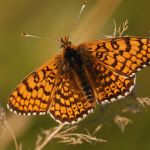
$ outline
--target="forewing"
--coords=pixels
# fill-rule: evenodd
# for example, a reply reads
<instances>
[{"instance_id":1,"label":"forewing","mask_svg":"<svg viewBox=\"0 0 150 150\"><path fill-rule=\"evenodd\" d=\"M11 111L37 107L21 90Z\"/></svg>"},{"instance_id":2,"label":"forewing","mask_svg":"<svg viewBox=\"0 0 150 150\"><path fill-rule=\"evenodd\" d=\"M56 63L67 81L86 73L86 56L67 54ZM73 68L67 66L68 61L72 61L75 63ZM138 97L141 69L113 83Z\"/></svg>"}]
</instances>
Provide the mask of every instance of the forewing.
<instances>
[{"instance_id":1,"label":"forewing","mask_svg":"<svg viewBox=\"0 0 150 150\"><path fill-rule=\"evenodd\" d=\"M59 55L58 56L52 59L46 63L42 65L39 69L36 70L23 80L18 86L11 94L7 105L9 109L15 113L22 115L28 115L33 114L31 115L40 114L45 114L47 111L49 107L49 104L51 100L51 97L53 93L53 88L54 88L57 75L59 69L60 59L61 59Z\"/></svg>"},{"instance_id":2,"label":"forewing","mask_svg":"<svg viewBox=\"0 0 150 150\"><path fill-rule=\"evenodd\" d=\"M69 77L67 73L65 74L61 74L63 75L59 76L59 80L57 81L57 85L55 91L53 95L52 101L49 108L50 115L58 122L62 123L71 124L76 123L84 118L89 113L95 108L95 100L91 101L86 99L86 96L82 93L82 89L77 85L75 80L74 77L75 77L73 74L70 76Z\"/></svg>"},{"instance_id":3,"label":"forewing","mask_svg":"<svg viewBox=\"0 0 150 150\"><path fill-rule=\"evenodd\" d=\"M94 57L104 65L111 70L121 75L128 77L130 76L130 77L134 76L137 71L141 70L141 68L145 67L145 66L150 64L150 39L148 38L127 37L126 37L122 37L118 38L115 38L103 40L98 40L80 44L78 48L90 54Z\"/></svg>"}]
</instances>

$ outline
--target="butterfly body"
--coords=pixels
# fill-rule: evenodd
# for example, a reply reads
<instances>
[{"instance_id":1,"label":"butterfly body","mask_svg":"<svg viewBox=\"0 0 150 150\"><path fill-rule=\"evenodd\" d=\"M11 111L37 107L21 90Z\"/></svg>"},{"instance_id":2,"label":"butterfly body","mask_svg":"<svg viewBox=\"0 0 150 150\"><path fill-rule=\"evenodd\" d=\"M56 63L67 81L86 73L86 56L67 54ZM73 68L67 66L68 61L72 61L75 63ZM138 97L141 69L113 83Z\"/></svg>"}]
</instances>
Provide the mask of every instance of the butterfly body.
<instances>
[{"instance_id":1,"label":"butterfly body","mask_svg":"<svg viewBox=\"0 0 150 150\"><path fill-rule=\"evenodd\" d=\"M23 115L28 115L43 114L48 113L57 121L61 123L67 123L72 124L77 122L81 120L88 114L93 111L96 106L96 102L103 104L113 102L130 94L133 89L135 85L136 76L136 72L140 70L144 67L150 64L150 39L148 38L126 37L98 40L83 43L77 46L75 46L70 42L68 37L65 37L60 40L62 52L58 55L44 64L39 68L25 78L11 94L9 100L8 104L8 108L18 114Z\"/></svg>"},{"instance_id":2,"label":"butterfly body","mask_svg":"<svg viewBox=\"0 0 150 150\"><path fill-rule=\"evenodd\" d=\"M79 83L77 86L79 86L78 88L82 91L85 96L87 100L92 100L94 99L94 95L92 87L90 84L90 80L87 75L87 73L89 74L89 71L88 73L87 71L87 67L88 66L84 65L88 63L85 63L84 57L86 56L79 51L81 50L76 48L78 47L72 46L70 47L66 47L64 51L64 58L66 63L65 63L67 67L64 68L67 68L68 72L70 71L70 78L72 78L76 77L75 81Z\"/></svg>"}]
</instances>

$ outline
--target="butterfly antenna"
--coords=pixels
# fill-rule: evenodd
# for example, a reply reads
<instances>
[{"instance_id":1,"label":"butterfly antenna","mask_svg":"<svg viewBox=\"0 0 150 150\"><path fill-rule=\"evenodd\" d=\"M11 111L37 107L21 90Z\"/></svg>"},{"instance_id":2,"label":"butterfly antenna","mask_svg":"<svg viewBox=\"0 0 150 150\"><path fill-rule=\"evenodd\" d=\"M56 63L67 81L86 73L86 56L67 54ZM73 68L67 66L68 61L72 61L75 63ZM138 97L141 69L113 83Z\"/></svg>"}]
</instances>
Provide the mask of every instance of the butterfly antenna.
<instances>
[{"instance_id":1,"label":"butterfly antenna","mask_svg":"<svg viewBox=\"0 0 150 150\"><path fill-rule=\"evenodd\" d=\"M51 38L38 36L32 35L26 33L22 33L21 36L24 37L29 37L33 38L44 39L54 41L56 41L60 43L61 41L55 38Z\"/></svg>"},{"instance_id":2,"label":"butterfly antenna","mask_svg":"<svg viewBox=\"0 0 150 150\"><path fill-rule=\"evenodd\" d=\"M80 10L78 14L75 19L73 26L72 24L71 32L69 34L69 38L71 34L74 30L75 30L80 19L82 13L85 7L86 7L87 1L84 1L83 5L82 5Z\"/></svg>"}]
</instances>

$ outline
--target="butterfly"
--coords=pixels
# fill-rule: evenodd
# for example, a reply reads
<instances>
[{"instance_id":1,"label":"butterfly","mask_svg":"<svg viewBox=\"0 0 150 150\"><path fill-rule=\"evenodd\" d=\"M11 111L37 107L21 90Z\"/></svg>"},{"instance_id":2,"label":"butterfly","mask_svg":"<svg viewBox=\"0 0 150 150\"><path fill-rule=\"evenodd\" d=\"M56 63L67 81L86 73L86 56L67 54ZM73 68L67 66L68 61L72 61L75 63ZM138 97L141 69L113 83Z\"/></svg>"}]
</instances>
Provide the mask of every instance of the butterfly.
<instances>
[{"instance_id":1,"label":"butterfly","mask_svg":"<svg viewBox=\"0 0 150 150\"><path fill-rule=\"evenodd\" d=\"M68 36L60 39L61 49L61 53L49 60L40 67L25 78L11 94L7 105L10 110L17 114L22 115L33 115L40 114L38 115L50 114L56 121L60 123L73 124L78 122L87 116L91 111L92 113L96 106L96 102L102 105L108 103L113 102L126 96L131 93L135 85L136 79L136 72L140 70L150 64L150 38L124 37L103 39L82 43L77 46L73 45L70 41Z\"/></svg>"}]
</instances>

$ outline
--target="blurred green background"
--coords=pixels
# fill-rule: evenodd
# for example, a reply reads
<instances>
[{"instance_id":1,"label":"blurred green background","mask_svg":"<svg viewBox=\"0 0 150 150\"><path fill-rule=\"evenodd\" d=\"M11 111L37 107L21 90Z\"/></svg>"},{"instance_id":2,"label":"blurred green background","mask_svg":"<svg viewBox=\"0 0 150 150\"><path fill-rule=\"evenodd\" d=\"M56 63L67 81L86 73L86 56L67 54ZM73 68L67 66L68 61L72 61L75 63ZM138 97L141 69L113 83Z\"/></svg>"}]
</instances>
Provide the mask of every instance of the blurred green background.
<instances>
[{"instance_id":1,"label":"blurred green background","mask_svg":"<svg viewBox=\"0 0 150 150\"><path fill-rule=\"evenodd\" d=\"M27 0L23 1L17 0L12 1L8 0L4 1L0 0L0 103L5 109L9 94L26 75L50 58L59 52L59 44L54 41L49 41L44 39L28 38L22 38L20 33L25 32L33 35L37 35L45 37L50 37L59 38L69 34L75 17L79 11L79 10L84 0L69 1L71 0L54 0L56 1L48 0ZM102 37L102 33L109 35L113 33L114 28L113 23L113 19L115 19L118 26L127 18L129 22L129 28L126 34L144 37L149 37L150 33L150 1L148 0L88 0L87 6L83 13L77 28L72 35L76 35L73 39L79 43L83 40L81 38L93 40ZM59 149L63 150L76 149L97 150L120 149L125 150L129 149L136 150L150 150L150 112L148 108L147 110L136 114L127 114L133 121L133 123L127 127L124 134L122 134L119 128L114 124L111 121L104 126L99 134L100 137L108 140L108 143L98 144L94 145L85 143L82 145L69 146L64 144L60 144L53 142L46 146L43 150L54 149ZM37 134L41 133L41 129L46 129L58 125L49 116L25 117L15 115L10 113L6 108L8 119L16 135L18 142L23 144L23 150L33 149L36 139ZM137 96L150 97L150 67L137 74L137 87L136 92ZM2 149L12 150L15 149L10 135L7 133L1 137L0 141ZM102 114L98 111L93 115L89 116L88 120L81 123L81 127L95 128L99 121L94 122L90 122L90 118L92 121L92 116L97 118ZM119 102L111 105L108 111L110 114L116 111L120 104ZM91 13L96 11L99 12L93 19L89 18ZM89 38L83 34L91 31L90 28L94 35L89 34ZM97 29L93 31L95 21L97 26ZM77 32L84 29L83 33ZM89 24L84 23L89 21Z\"/></svg>"}]
</instances>

